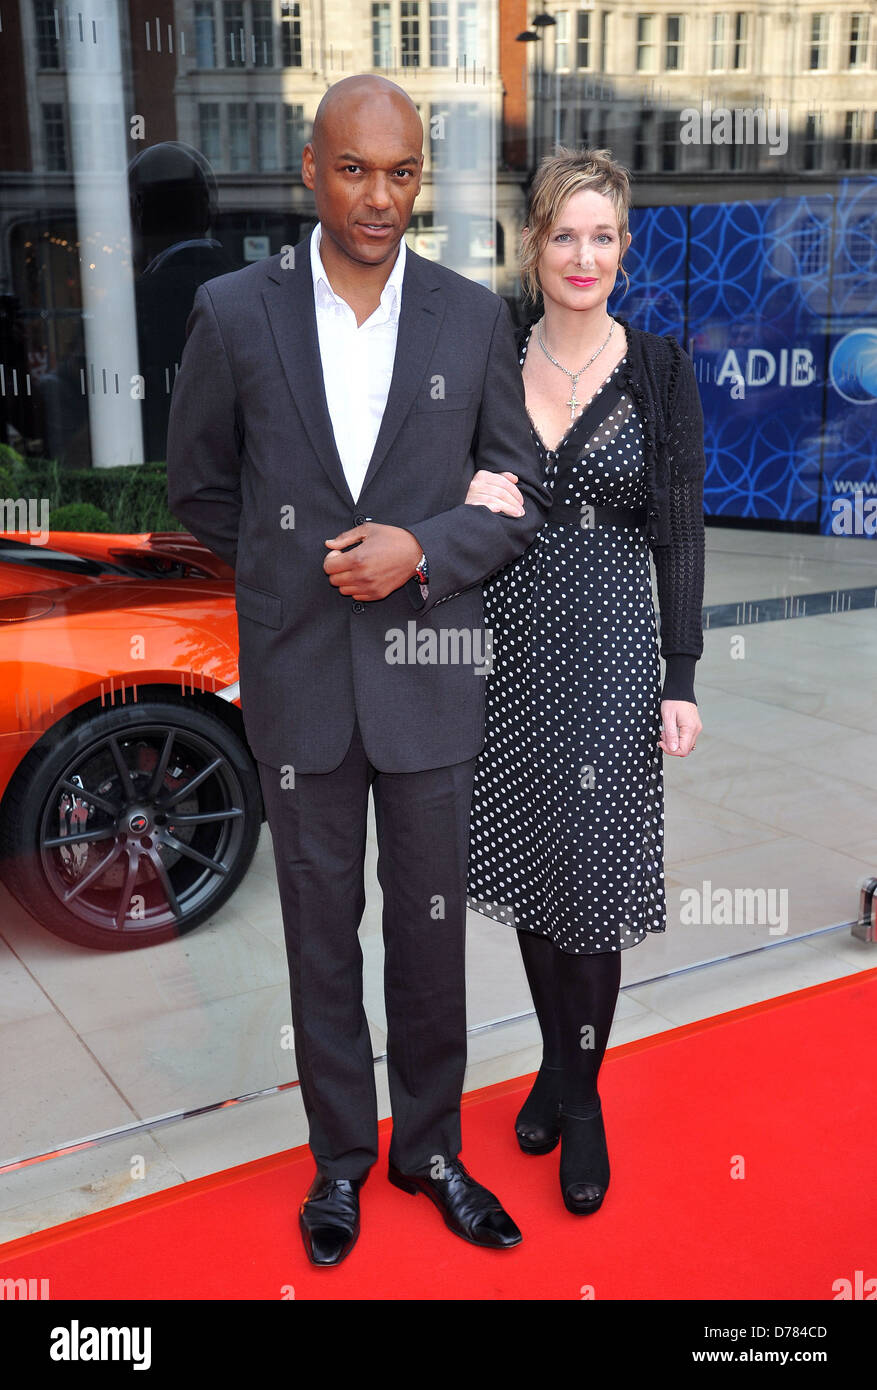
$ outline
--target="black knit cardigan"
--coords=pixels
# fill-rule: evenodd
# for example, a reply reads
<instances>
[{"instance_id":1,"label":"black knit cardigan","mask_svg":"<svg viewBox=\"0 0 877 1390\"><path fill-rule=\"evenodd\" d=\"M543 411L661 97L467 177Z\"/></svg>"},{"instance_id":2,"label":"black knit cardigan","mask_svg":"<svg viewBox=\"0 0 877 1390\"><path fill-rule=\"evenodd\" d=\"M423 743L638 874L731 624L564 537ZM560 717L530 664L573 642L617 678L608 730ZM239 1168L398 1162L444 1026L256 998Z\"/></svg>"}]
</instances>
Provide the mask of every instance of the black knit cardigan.
<instances>
[{"instance_id":1,"label":"black knit cardigan","mask_svg":"<svg viewBox=\"0 0 877 1390\"><path fill-rule=\"evenodd\" d=\"M615 380L633 397L642 424L647 494L647 536L655 566L660 617L660 651L667 664L661 698L694 701L694 669L703 650L702 617L704 554L703 483L705 468L703 414L692 362L674 337L657 335L634 328L617 314L616 321L625 331L629 350ZM520 351L532 325L528 324L516 331ZM572 443L569 454L578 457L577 446ZM566 449L559 450L559 461L566 457Z\"/></svg>"}]
</instances>

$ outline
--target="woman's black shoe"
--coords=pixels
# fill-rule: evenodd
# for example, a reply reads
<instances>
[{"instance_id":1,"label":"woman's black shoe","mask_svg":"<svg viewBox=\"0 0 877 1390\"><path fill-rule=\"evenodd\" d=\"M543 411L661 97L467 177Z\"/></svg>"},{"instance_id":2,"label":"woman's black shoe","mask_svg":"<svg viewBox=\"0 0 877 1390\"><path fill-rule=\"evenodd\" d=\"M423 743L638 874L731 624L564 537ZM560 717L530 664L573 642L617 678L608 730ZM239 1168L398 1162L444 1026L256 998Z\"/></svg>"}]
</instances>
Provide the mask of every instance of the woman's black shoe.
<instances>
[{"instance_id":1,"label":"woman's black shoe","mask_svg":"<svg viewBox=\"0 0 877 1390\"><path fill-rule=\"evenodd\" d=\"M538 1155L550 1152L556 1147L560 1137L560 1111L561 1107L560 1090L563 1069L548 1067L542 1064L532 1088L516 1119L515 1130L519 1146L524 1153Z\"/></svg>"},{"instance_id":2,"label":"woman's black shoe","mask_svg":"<svg viewBox=\"0 0 877 1390\"><path fill-rule=\"evenodd\" d=\"M587 1118L574 1117L561 1112L561 1139L560 1184L564 1202L568 1210L575 1214L590 1214L597 1211L602 1204L610 1178L610 1167L601 1107L596 1114Z\"/></svg>"}]
</instances>

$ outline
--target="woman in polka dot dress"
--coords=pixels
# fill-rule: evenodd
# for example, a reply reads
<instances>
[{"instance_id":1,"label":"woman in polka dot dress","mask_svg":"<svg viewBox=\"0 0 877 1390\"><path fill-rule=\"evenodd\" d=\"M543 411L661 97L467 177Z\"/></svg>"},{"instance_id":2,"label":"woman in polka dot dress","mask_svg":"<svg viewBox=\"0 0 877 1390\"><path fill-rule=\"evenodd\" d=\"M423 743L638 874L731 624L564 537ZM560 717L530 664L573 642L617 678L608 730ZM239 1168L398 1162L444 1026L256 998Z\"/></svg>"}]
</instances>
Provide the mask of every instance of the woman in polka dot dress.
<instances>
[{"instance_id":1,"label":"woman in polka dot dress","mask_svg":"<svg viewBox=\"0 0 877 1390\"><path fill-rule=\"evenodd\" d=\"M484 585L485 626L493 632L492 670L486 684L486 743L478 764L471 820L469 891L472 908L515 927L543 1038L543 1059L535 1084L515 1124L524 1153L547 1153L561 1141L560 1180L564 1203L576 1215L597 1211L609 1183L609 1163L597 1081L617 1000L622 951L665 929L662 753L685 757L693 750L701 727L693 690L693 668L702 648L702 421L691 364L674 341L643 334L608 316L607 303L628 245L628 174L606 151L561 152L543 161L533 186L522 252L522 279L532 300L541 290L545 314L517 335L531 431L554 499L548 519L530 548ZM513 474L477 473L465 501L509 513L521 508ZM666 675L662 696L649 558L650 525L667 528L658 575ZM690 457L661 498L656 456L681 419ZM657 391L661 439L649 413Z\"/></svg>"}]
</instances>

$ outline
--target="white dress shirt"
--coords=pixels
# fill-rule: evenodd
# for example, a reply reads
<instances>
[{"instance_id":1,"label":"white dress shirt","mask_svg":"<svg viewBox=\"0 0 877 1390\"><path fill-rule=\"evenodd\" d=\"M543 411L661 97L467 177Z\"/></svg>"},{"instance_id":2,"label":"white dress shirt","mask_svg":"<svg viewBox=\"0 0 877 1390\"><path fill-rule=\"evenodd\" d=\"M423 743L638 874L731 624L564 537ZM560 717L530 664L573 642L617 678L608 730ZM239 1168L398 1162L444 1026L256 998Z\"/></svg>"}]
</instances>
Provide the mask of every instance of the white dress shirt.
<instances>
[{"instance_id":1,"label":"white dress shirt","mask_svg":"<svg viewBox=\"0 0 877 1390\"><path fill-rule=\"evenodd\" d=\"M400 241L396 262L384 288L377 309L358 327L352 307L332 290L320 256L321 226L318 222L312 233L310 245L316 319L325 393L337 449L353 499L358 498L384 414L394 365L406 252L405 238Z\"/></svg>"}]
</instances>

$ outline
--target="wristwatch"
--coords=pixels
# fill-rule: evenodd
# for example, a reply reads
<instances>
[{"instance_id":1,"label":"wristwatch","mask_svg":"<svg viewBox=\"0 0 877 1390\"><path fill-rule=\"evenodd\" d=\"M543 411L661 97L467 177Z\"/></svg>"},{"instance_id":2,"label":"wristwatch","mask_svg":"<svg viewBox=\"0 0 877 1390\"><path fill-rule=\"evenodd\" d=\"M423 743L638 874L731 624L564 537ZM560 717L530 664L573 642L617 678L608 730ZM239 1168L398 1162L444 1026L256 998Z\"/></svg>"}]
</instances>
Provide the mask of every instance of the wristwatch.
<instances>
[{"instance_id":1,"label":"wristwatch","mask_svg":"<svg viewBox=\"0 0 877 1390\"><path fill-rule=\"evenodd\" d=\"M428 563L424 553L422 553L420 560L415 570L415 576L422 587L427 585L429 577Z\"/></svg>"}]
</instances>

